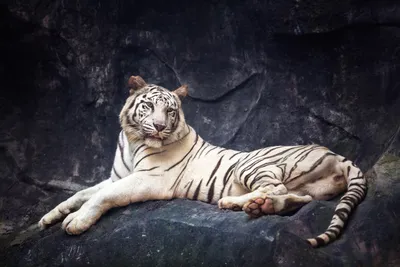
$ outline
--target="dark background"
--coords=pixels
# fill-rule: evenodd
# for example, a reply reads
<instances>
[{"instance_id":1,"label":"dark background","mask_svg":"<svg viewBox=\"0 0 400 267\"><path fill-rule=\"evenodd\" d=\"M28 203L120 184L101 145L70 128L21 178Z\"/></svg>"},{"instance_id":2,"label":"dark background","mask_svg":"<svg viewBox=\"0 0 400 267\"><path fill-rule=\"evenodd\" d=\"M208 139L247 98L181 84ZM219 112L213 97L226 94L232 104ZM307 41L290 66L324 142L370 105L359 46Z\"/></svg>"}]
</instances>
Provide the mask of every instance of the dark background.
<instances>
[{"instance_id":1,"label":"dark background","mask_svg":"<svg viewBox=\"0 0 400 267\"><path fill-rule=\"evenodd\" d=\"M382 155L400 156L400 127L400 3L396 1L330 1L326 0L308 1L126 1L21 1L0 4L0 209L0 239L9 241L20 231L39 220L46 211L72 193L108 178L119 131L118 114L128 94L126 82L130 75L141 75L147 82L159 84L172 90L185 83L189 85L189 95L183 103L187 121L210 143L242 150L249 150L271 145L285 145L319 143L355 161L367 173Z\"/></svg>"}]
</instances>

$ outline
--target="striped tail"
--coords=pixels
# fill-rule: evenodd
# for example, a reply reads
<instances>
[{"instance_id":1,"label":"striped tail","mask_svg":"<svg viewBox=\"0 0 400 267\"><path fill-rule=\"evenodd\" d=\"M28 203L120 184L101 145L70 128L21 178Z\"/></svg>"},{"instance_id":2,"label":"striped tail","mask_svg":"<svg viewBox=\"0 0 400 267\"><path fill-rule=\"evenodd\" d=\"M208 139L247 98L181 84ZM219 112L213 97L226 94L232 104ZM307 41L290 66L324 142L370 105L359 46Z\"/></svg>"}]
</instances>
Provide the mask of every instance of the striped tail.
<instances>
[{"instance_id":1,"label":"striped tail","mask_svg":"<svg viewBox=\"0 0 400 267\"><path fill-rule=\"evenodd\" d=\"M348 160L343 159L343 172L348 184L348 190L340 200L335 210L333 217L329 226L326 231L315 238L307 239L307 242L313 247L318 247L326 245L336 240L341 233L348 219L350 214L355 207L363 200L366 194L367 188L367 184L363 174L359 168L355 164Z\"/></svg>"}]
</instances>

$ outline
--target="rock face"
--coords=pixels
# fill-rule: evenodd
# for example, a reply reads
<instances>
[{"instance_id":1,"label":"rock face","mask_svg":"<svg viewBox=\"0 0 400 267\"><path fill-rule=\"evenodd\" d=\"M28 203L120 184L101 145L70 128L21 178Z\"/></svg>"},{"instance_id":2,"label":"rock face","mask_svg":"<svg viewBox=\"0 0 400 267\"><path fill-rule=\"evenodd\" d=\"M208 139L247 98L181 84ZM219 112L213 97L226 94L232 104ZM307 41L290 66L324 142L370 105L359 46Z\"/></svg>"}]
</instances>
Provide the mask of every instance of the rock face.
<instances>
[{"instance_id":1,"label":"rock face","mask_svg":"<svg viewBox=\"0 0 400 267\"><path fill-rule=\"evenodd\" d=\"M374 182L370 189L367 199L359 206L344 234L340 239L325 248L312 249L303 239L324 231L333 213L335 203L326 201L314 202L305 206L292 216L266 216L251 221L243 212L221 211L215 206L189 200L157 201L138 204L112 211L101 219L95 226L81 236L69 236L55 227L39 234L34 229L20 234L11 243L15 246L8 249L2 260L4 266L95 266L99 267L116 266L266 266L344 266L400 266L400 227L398 221L400 194L400 158L386 155L374 168ZM29 240L18 246L25 237L30 236Z\"/></svg>"},{"instance_id":2,"label":"rock face","mask_svg":"<svg viewBox=\"0 0 400 267\"><path fill-rule=\"evenodd\" d=\"M400 150L398 132L400 124L399 51L400 31L398 27L400 4L396 1L270 1L187 1L183 3L176 1L92 1L12 1L0 6L0 30L2 34L0 72L2 83L0 94L0 210L0 235L8 241L18 231L37 221L43 213L73 192L107 179L113 158L119 129L117 116L127 95L126 80L132 74L140 75L148 81L173 89L184 83L189 85L189 97L183 102L187 121L209 142L231 148L248 150L271 145L320 143L353 160L365 171L369 170L395 140L389 152L396 157ZM175 201L164 205L163 213L154 215L165 219L165 227L177 227L170 219L187 209L198 209L207 214L194 225L200 225L207 216L221 217L221 221L232 223L241 215L220 213L205 205L183 201ZM273 236L281 230L255 223L248 229L242 228L244 235L237 234L243 248L254 238L277 253L301 253L293 250L277 252L281 243L253 235L253 231L274 231ZM202 244L187 249L201 249L211 262L217 247L208 247L207 243L234 232L230 230L216 234L209 229L186 227L188 233L200 229L209 231ZM87 235L81 239L66 239L59 233L41 240L45 244L40 255L52 246L50 240L64 240L60 251L77 242L93 242L104 237ZM142 220L130 219L123 233L106 237L113 248L131 228L145 232ZM370 194L358 216L359 220L373 211L385 216L392 215L373 206L377 196ZM315 217L309 215L329 203L309 205L304 216L306 224ZM317 225L321 231L331 215L331 209L320 210L319 215L326 219ZM156 204L144 204L127 210L144 214ZM371 246L386 249L375 231L371 238ZM103 219L106 229L115 229L114 218ZM240 265L239 251L226 261ZM113 214L122 222L128 217L120 211ZM167 234L155 231L158 240L168 240ZM355 232L347 240L364 237L364 232ZM396 227L394 223L382 228L381 235ZM348 259L366 262L362 256L347 255ZM370 231L377 222L364 223L365 231ZM183 253L182 262L190 263L191 255ZM394 194L383 200L390 204L397 198ZM370 250L365 242L356 251ZM260 256L249 262L269 260ZM67 256L62 259L73 261L75 256ZM164 257L168 260L178 256L172 254ZM152 229L165 229L156 223ZM177 241L176 246L183 249L183 245ZM289 216L282 221L295 220ZM399 176L390 176L389 182ZM220 224L211 227L220 230ZM391 193L395 187L388 186ZM148 244L156 241L147 239Z\"/></svg>"}]
</instances>

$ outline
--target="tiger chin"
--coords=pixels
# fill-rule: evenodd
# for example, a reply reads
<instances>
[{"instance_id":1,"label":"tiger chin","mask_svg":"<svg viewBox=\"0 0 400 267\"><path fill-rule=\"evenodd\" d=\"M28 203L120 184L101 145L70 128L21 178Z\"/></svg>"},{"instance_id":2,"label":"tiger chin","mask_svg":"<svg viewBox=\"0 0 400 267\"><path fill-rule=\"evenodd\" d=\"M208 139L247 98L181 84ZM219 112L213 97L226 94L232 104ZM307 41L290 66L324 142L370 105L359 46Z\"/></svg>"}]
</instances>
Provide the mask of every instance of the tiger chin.
<instances>
[{"instance_id":1,"label":"tiger chin","mask_svg":"<svg viewBox=\"0 0 400 267\"><path fill-rule=\"evenodd\" d=\"M215 146L203 140L185 121L181 100L187 95L188 90L185 84L172 92L158 85L148 84L139 76L131 76L128 81L129 95L119 115L122 130L119 135L112 169L108 179L94 186L78 192L57 206L41 218L38 224L42 229L62 220L62 227L68 234L77 235L89 229L104 213L113 208L150 200L168 200L176 198L183 198L218 204L219 208L245 212L252 218L274 214L283 214L300 208L313 200L327 200L344 193L337 205L331 221L325 232L314 238L306 239L313 248L328 244L339 237L352 211L365 197L367 186L363 173L353 162L320 145L272 146L249 152L237 151Z\"/></svg>"}]
</instances>

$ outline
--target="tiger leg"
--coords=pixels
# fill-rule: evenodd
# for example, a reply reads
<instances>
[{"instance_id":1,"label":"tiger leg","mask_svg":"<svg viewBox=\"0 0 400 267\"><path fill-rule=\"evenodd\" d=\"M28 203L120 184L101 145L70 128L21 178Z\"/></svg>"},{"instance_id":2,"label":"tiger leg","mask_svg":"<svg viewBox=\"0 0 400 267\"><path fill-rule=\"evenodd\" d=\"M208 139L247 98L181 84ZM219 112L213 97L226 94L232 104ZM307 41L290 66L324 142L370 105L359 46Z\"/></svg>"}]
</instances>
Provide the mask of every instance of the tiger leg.
<instances>
[{"instance_id":1,"label":"tiger leg","mask_svg":"<svg viewBox=\"0 0 400 267\"><path fill-rule=\"evenodd\" d=\"M308 195L304 196L300 196L295 194L273 195L263 194L262 196L256 197L250 200L244 204L243 209L250 217L256 218L265 215L277 214L281 215L299 208L304 205L312 201L312 197Z\"/></svg>"},{"instance_id":2,"label":"tiger leg","mask_svg":"<svg viewBox=\"0 0 400 267\"><path fill-rule=\"evenodd\" d=\"M246 165L244 165L235 171L235 183L244 187L248 190L252 192L239 196L229 196L221 198L218 202L219 208L224 209L229 209L237 211L241 211L244 205L251 200L265 196L265 194L272 195L280 195L285 194L288 192L286 187L282 184L281 180L282 174L282 169L275 166L271 166L256 169L252 168L246 168Z\"/></svg>"},{"instance_id":3,"label":"tiger leg","mask_svg":"<svg viewBox=\"0 0 400 267\"><path fill-rule=\"evenodd\" d=\"M44 229L49 226L63 219L70 213L78 209L87 201L97 192L104 187L112 183L111 179L108 179L94 186L80 191L73 195L73 196L62 202L49 212L41 218L38 224L40 229Z\"/></svg>"},{"instance_id":4,"label":"tiger leg","mask_svg":"<svg viewBox=\"0 0 400 267\"><path fill-rule=\"evenodd\" d=\"M164 183L160 183L159 177L151 176L142 177L135 173L116 181L104 188L100 190L86 202L82 206L79 210L68 215L64 220L61 227L69 234L73 235L77 235L89 229L105 212L114 207L120 207L125 206L131 203L152 200L172 199L172 193L167 190Z\"/></svg>"},{"instance_id":5,"label":"tiger leg","mask_svg":"<svg viewBox=\"0 0 400 267\"><path fill-rule=\"evenodd\" d=\"M41 229L43 229L50 225L55 223L61 220L65 217L72 212L77 210L87 201L95 194L100 190L118 180L127 176L131 173L131 166L127 163L133 161L130 151L129 143L126 136L122 130L119 135L117 148L116 149L115 156L111 173L110 178L94 186L78 192L71 197L64 201L58 205L52 210L42 217L38 224Z\"/></svg>"}]
</instances>

